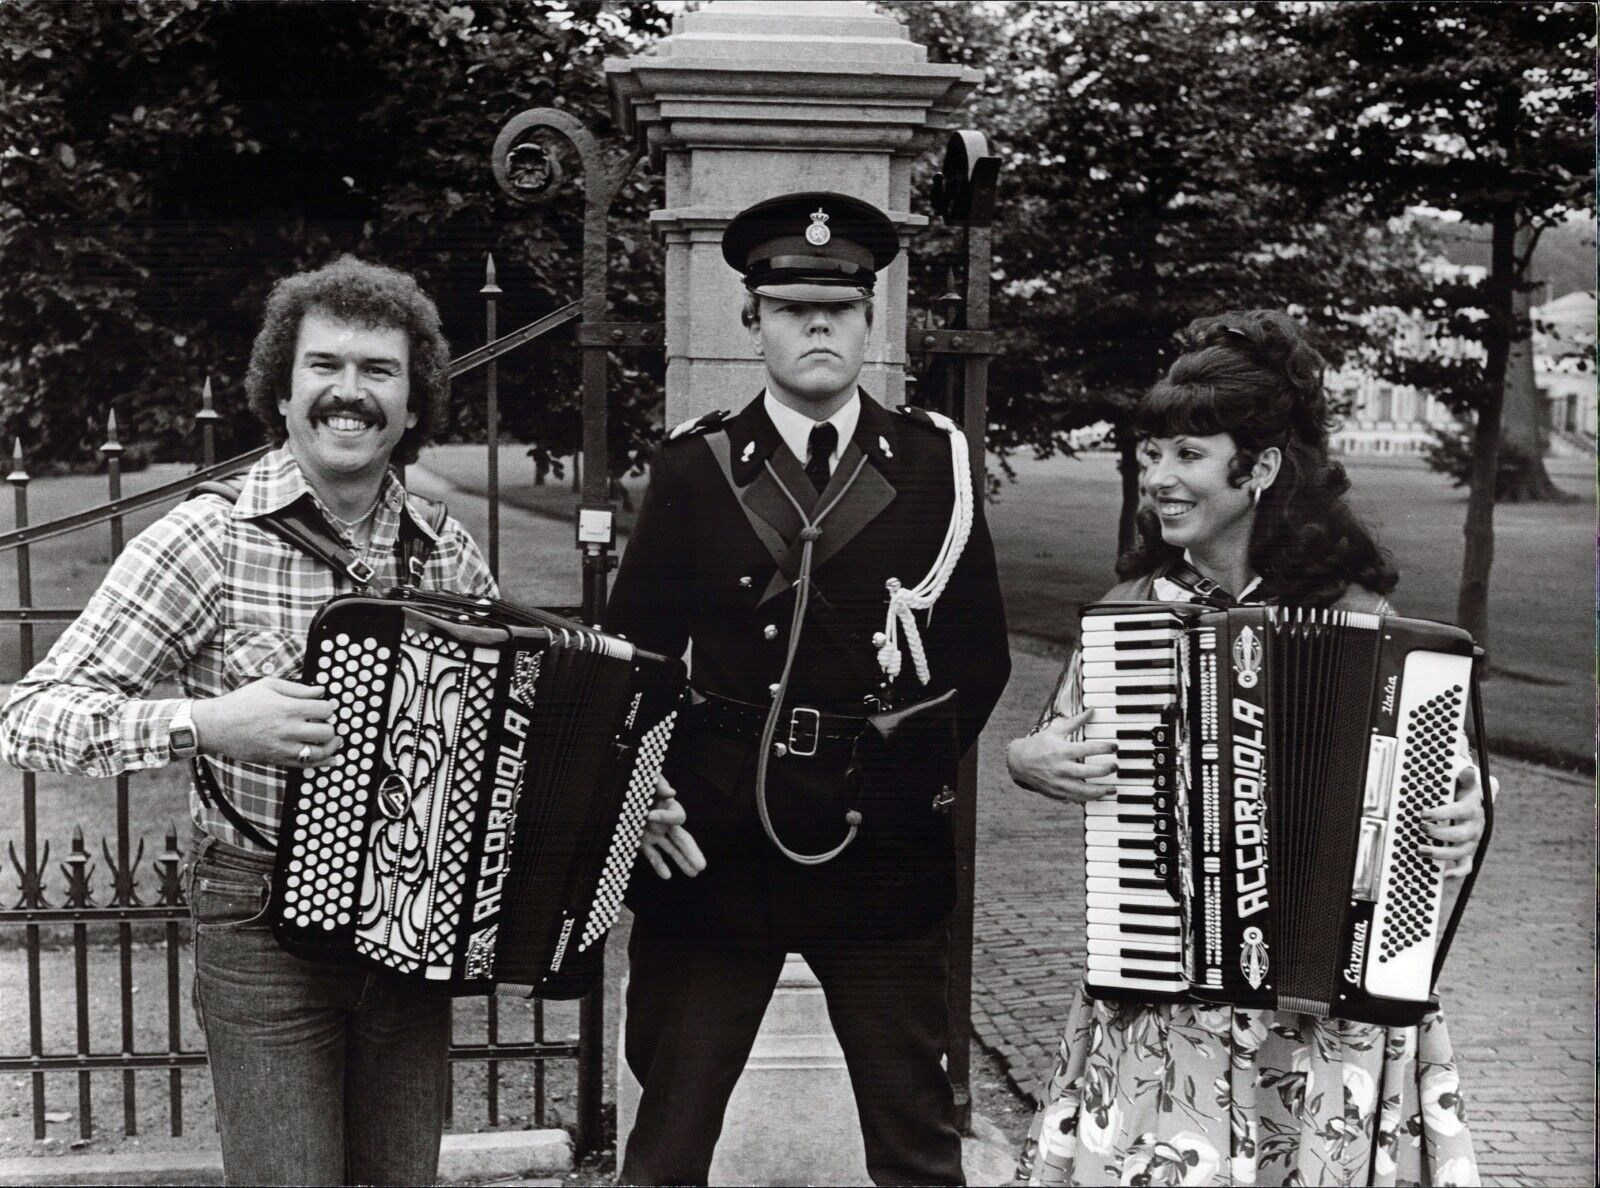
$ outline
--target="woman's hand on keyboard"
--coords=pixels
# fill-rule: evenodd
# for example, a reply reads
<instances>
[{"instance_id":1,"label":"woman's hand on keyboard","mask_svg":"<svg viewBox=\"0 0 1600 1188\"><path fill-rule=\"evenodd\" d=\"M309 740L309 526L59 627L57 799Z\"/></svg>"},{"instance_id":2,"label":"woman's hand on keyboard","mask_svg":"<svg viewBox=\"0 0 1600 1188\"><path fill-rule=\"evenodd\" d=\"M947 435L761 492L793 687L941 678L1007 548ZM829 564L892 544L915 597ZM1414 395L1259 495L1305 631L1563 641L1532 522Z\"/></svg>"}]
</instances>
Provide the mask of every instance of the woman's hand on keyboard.
<instances>
[{"instance_id":1,"label":"woman's hand on keyboard","mask_svg":"<svg viewBox=\"0 0 1600 1188\"><path fill-rule=\"evenodd\" d=\"M1109 740L1076 740L1072 737L1090 720L1093 710L1087 710L1070 717L1055 718L1037 732L1013 741L1008 748L1007 759L1010 776L1019 786L1058 801L1083 803L1101 798L1113 790L1111 785L1091 782L1094 778L1108 775L1115 770L1115 744Z\"/></svg>"}]
</instances>

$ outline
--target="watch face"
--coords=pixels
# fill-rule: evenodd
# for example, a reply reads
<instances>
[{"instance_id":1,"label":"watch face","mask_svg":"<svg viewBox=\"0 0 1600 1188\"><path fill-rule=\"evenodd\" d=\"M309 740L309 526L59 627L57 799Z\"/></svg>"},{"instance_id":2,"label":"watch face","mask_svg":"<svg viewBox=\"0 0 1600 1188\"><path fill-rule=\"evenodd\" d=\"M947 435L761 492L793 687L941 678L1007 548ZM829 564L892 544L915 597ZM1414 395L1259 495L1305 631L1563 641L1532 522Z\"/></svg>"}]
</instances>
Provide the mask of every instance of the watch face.
<instances>
[{"instance_id":1,"label":"watch face","mask_svg":"<svg viewBox=\"0 0 1600 1188\"><path fill-rule=\"evenodd\" d=\"M194 730L189 727L176 727L170 731L170 741L172 750L179 754L191 754L197 749L197 738Z\"/></svg>"}]
</instances>

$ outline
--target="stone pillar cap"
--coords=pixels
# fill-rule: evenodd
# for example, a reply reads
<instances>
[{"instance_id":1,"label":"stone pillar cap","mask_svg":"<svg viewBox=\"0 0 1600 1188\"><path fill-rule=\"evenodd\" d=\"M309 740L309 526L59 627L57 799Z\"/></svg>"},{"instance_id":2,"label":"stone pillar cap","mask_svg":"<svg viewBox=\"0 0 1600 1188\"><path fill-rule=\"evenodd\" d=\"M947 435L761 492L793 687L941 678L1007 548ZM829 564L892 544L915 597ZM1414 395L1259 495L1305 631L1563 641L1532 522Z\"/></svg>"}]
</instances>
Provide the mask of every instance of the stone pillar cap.
<instances>
[{"instance_id":1,"label":"stone pillar cap","mask_svg":"<svg viewBox=\"0 0 1600 1188\"><path fill-rule=\"evenodd\" d=\"M716 0L703 8L674 15L672 34L656 46L662 57L748 60L752 51L769 55L780 54L785 43L803 42L810 48L826 46L830 59L911 63L926 62L926 47L911 41L904 25L895 17L876 11L861 0Z\"/></svg>"},{"instance_id":2,"label":"stone pillar cap","mask_svg":"<svg viewBox=\"0 0 1600 1188\"><path fill-rule=\"evenodd\" d=\"M604 62L617 123L628 133L646 139L657 162L662 148L700 144L872 148L915 153L932 146L948 127L950 115L984 76L977 68L927 63L925 47L911 41L904 25L860 0L715 0L708 7L674 17L674 32L640 55Z\"/></svg>"}]
</instances>

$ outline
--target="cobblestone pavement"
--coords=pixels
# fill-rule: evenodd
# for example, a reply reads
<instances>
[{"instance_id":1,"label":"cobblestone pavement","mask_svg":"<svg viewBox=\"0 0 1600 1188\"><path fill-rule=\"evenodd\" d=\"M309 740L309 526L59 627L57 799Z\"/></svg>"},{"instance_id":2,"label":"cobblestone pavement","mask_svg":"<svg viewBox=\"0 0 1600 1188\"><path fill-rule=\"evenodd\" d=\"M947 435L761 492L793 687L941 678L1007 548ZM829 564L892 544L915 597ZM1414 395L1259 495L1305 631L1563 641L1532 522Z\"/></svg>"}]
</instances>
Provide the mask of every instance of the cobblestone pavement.
<instances>
[{"instance_id":1,"label":"cobblestone pavement","mask_svg":"<svg viewBox=\"0 0 1600 1188\"><path fill-rule=\"evenodd\" d=\"M1441 991L1462 1071L1468 1113L1484 1183L1507 1185L1586 1185L1594 1183L1594 789L1591 781L1509 761L1491 765L1503 785L1492 848L1452 950ZM1047 1075L1082 966L1082 810L1016 790L1005 776L1004 743L1030 728L1057 675L1061 661L1014 648L1012 681L983 738L979 819L974 968L974 1027L977 1038L1005 1062L1018 1086L1032 1093Z\"/></svg>"}]
</instances>

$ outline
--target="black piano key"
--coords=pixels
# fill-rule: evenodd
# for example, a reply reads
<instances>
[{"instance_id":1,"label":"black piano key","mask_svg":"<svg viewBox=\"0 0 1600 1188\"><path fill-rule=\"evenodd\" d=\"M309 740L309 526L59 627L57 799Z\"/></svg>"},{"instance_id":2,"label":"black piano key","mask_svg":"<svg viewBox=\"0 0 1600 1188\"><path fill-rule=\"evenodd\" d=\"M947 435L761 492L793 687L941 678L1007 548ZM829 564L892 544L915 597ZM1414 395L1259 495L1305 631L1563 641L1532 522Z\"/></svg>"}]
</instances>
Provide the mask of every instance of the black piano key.
<instances>
[{"instance_id":1,"label":"black piano key","mask_svg":"<svg viewBox=\"0 0 1600 1188\"><path fill-rule=\"evenodd\" d=\"M1128 915L1166 917L1176 917L1179 913L1176 905L1168 906L1131 901L1119 906L1117 910Z\"/></svg>"},{"instance_id":2,"label":"black piano key","mask_svg":"<svg viewBox=\"0 0 1600 1188\"><path fill-rule=\"evenodd\" d=\"M1167 961L1172 959L1173 953L1156 950L1148 950L1129 947L1120 947L1116 955L1124 959L1137 960Z\"/></svg>"},{"instance_id":3,"label":"black piano key","mask_svg":"<svg viewBox=\"0 0 1600 1188\"><path fill-rule=\"evenodd\" d=\"M1121 931L1131 934L1157 936L1179 936L1181 930L1177 927L1163 927L1152 925L1124 924L1120 926Z\"/></svg>"},{"instance_id":4,"label":"black piano key","mask_svg":"<svg viewBox=\"0 0 1600 1188\"><path fill-rule=\"evenodd\" d=\"M1156 879L1129 878L1118 878L1118 885L1129 890L1165 890L1164 880Z\"/></svg>"}]
</instances>

